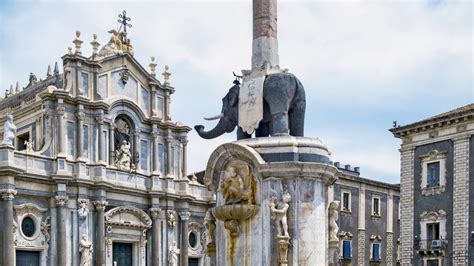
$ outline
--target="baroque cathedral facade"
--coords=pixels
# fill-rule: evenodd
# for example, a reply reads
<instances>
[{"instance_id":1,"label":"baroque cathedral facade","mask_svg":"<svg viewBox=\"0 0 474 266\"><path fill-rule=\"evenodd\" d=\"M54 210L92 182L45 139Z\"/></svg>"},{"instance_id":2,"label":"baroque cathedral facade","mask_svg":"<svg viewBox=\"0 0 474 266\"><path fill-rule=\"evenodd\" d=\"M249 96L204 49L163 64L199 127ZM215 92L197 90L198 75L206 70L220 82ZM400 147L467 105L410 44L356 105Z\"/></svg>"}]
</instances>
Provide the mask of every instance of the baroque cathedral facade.
<instances>
[{"instance_id":1,"label":"baroque cathedral facade","mask_svg":"<svg viewBox=\"0 0 474 266\"><path fill-rule=\"evenodd\" d=\"M62 57L62 67L49 68L45 80L39 80L32 73L26 88L10 88L0 103L0 124L5 125L0 131L5 142L0 147L0 191L2 198L0 203L1 247L0 265L136 265L215 265L210 231L216 224L207 210L215 204L215 196L203 185L202 174L187 176L187 135L192 128L170 119L170 98L174 91L170 83L170 74L166 66L161 81L157 76L153 57L147 70L135 59L132 45L125 32L112 30L109 42L101 47L95 35L90 43L94 49L91 56L83 56L81 49L83 42L78 31L73 42L75 47ZM338 180L328 188L328 202L339 201L339 261L341 265L397 265L400 258L399 231L399 185L387 184L360 177L360 168L335 162L334 166L339 170Z\"/></svg>"}]
</instances>

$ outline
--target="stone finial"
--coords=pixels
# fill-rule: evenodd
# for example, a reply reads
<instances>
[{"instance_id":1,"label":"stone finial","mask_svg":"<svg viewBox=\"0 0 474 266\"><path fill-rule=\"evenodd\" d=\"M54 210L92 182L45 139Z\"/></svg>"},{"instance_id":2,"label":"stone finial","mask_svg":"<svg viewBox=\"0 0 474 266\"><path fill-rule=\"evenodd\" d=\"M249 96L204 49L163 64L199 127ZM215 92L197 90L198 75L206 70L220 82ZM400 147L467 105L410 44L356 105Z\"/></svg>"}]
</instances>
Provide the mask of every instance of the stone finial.
<instances>
[{"instance_id":1,"label":"stone finial","mask_svg":"<svg viewBox=\"0 0 474 266\"><path fill-rule=\"evenodd\" d=\"M97 58L100 45L100 44L97 40L97 34L93 34L93 39L90 43L92 46L93 50L91 58L94 59L96 59Z\"/></svg>"},{"instance_id":2,"label":"stone finial","mask_svg":"<svg viewBox=\"0 0 474 266\"><path fill-rule=\"evenodd\" d=\"M71 55L72 55L72 47L68 47L68 54Z\"/></svg>"},{"instance_id":3,"label":"stone finial","mask_svg":"<svg viewBox=\"0 0 474 266\"><path fill-rule=\"evenodd\" d=\"M84 41L80 40L80 33L81 35L80 31L76 31L76 36L74 40L73 41L73 42L75 46L75 53L76 55L80 55L82 54L81 47L81 46L83 42Z\"/></svg>"},{"instance_id":4,"label":"stone finial","mask_svg":"<svg viewBox=\"0 0 474 266\"><path fill-rule=\"evenodd\" d=\"M10 85L10 89L9 90L7 89L5 93L6 98L7 96L8 95L14 91L13 86L14 85Z\"/></svg>"},{"instance_id":5,"label":"stone finial","mask_svg":"<svg viewBox=\"0 0 474 266\"><path fill-rule=\"evenodd\" d=\"M51 77L52 76L52 72L51 67L52 66L48 65L47 74L47 78Z\"/></svg>"},{"instance_id":6,"label":"stone finial","mask_svg":"<svg viewBox=\"0 0 474 266\"><path fill-rule=\"evenodd\" d=\"M151 58L151 63L149 64L150 70L150 74L154 77L156 76L156 72L155 72L157 64L155 62L155 58L153 55Z\"/></svg>"},{"instance_id":7,"label":"stone finial","mask_svg":"<svg viewBox=\"0 0 474 266\"><path fill-rule=\"evenodd\" d=\"M54 75L59 75L59 71L58 64L59 63L55 62L54 71Z\"/></svg>"},{"instance_id":8,"label":"stone finial","mask_svg":"<svg viewBox=\"0 0 474 266\"><path fill-rule=\"evenodd\" d=\"M19 85L19 83L17 80L16 85L15 92L17 93L21 91L22 91L22 89Z\"/></svg>"},{"instance_id":9,"label":"stone finial","mask_svg":"<svg viewBox=\"0 0 474 266\"><path fill-rule=\"evenodd\" d=\"M170 84L169 79L169 78L171 75L172 74L168 71L169 69L168 65L165 65L165 69L163 73L162 74L164 78L164 83L165 85L169 85Z\"/></svg>"}]
</instances>

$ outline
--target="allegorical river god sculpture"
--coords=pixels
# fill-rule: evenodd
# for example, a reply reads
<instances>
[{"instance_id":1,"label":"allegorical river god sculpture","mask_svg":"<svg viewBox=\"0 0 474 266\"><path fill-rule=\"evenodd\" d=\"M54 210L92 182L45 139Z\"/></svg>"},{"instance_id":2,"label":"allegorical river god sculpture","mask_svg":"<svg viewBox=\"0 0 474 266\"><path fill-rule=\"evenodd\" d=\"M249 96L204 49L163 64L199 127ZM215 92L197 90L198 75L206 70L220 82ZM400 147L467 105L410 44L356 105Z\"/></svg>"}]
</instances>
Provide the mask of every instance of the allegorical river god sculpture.
<instances>
[{"instance_id":1,"label":"allegorical river god sculpture","mask_svg":"<svg viewBox=\"0 0 474 266\"><path fill-rule=\"evenodd\" d=\"M2 144L7 145L13 146L13 142L15 138L16 131L17 129L13 122L13 116L11 115L7 115L6 120L4 126L4 132Z\"/></svg>"}]
</instances>

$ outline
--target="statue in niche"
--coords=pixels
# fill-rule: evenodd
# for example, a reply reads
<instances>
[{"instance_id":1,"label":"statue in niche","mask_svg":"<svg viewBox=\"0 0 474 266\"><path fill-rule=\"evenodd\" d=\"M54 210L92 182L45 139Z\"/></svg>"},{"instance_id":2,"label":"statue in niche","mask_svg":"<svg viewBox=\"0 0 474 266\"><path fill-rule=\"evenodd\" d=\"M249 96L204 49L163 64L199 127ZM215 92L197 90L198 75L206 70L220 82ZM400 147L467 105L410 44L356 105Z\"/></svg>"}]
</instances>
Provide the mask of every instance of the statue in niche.
<instances>
[{"instance_id":1,"label":"statue in niche","mask_svg":"<svg viewBox=\"0 0 474 266\"><path fill-rule=\"evenodd\" d=\"M290 194L286 190L282 197L282 201L278 201L275 196L271 197L269 201L269 205L271 213L271 217L274 221L277 232L277 237L289 237L287 218L287 212L289 207L289 203L292 199Z\"/></svg>"},{"instance_id":2,"label":"statue in niche","mask_svg":"<svg viewBox=\"0 0 474 266\"><path fill-rule=\"evenodd\" d=\"M255 179L249 166L245 164L234 166L228 166L225 171L225 176L221 181L219 186L219 190L222 194L226 204L237 204L241 203L248 204L254 204L254 198L253 196L254 192L254 185Z\"/></svg>"},{"instance_id":3,"label":"statue in niche","mask_svg":"<svg viewBox=\"0 0 474 266\"><path fill-rule=\"evenodd\" d=\"M180 251L177 247L176 241L173 241L170 247L169 252L168 258L169 266L177 266L178 264L178 256L180 252Z\"/></svg>"},{"instance_id":4,"label":"statue in niche","mask_svg":"<svg viewBox=\"0 0 474 266\"><path fill-rule=\"evenodd\" d=\"M212 215L211 211L208 210L204 218L204 224L206 231L205 230L206 241L205 245L214 244L215 240L215 235L216 223L214 218Z\"/></svg>"},{"instance_id":5,"label":"statue in niche","mask_svg":"<svg viewBox=\"0 0 474 266\"><path fill-rule=\"evenodd\" d=\"M17 129L13 122L13 116L11 115L7 115L6 120L4 126L4 131L3 140L2 144L7 145L13 146L13 142L15 138L16 131Z\"/></svg>"},{"instance_id":6,"label":"statue in niche","mask_svg":"<svg viewBox=\"0 0 474 266\"><path fill-rule=\"evenodd\" d=\"M119 149L115 151L115 166L120 169L129 170L130 170L131 154L130 147L130 143L123 139L121 145Z\"/></svg>"},{"instance_id":7,"label":"statue in niche","mask_svg":"<svg viewBox=\"0 0 474 266\"><path fill-rule=\"evenodd\" d=\"M328 222L329 228L329 240L338 240L338 239L337 235L339 230L339 226L337 225L338 215L339 202L338 201L334 201L329 204L329 224Z\"/></svg>"},{"instance_id":8,"label":"statue in niche","mask_svg":"<svg viewBox=\"0 0 474 266\"><path fill-rule=\"evenodd\" d=\"M83 234L80 243L80 249L81 257L80 266L91 266L91 256L93 249L92 242L87 240L87 238L86 234Z\"/></svg>"},{"instance_id":9,"label":"statue in niche","mask_svg":"<svg viewBox=\"0 0 474 266\"><path fill-rule=\"evenodd\" d=\"M173 229L176 225L177 223L175 213L173 210L168 210L167 213L168 224L171 229Z\"/></svg>"}]
</instances>

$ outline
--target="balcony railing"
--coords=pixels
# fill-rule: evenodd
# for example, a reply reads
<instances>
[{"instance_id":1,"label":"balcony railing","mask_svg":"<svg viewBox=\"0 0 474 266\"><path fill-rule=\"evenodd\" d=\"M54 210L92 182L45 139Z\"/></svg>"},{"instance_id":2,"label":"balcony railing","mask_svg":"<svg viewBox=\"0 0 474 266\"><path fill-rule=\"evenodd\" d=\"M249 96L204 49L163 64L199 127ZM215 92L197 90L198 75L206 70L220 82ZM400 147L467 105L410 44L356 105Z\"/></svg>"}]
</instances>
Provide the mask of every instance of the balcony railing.
<instances>
[{"instance_id":1,"label":"balcony railing","mask_svg":"<svg viewBox=\"0 0 474 266\"><path fill-rule=\"evenodd\" d=\"M446 249L449 241L442 239L439 240L415 240L415 249L420 252L444 252Z\"/></svg>"}]
</instances>

